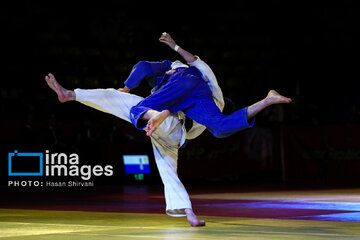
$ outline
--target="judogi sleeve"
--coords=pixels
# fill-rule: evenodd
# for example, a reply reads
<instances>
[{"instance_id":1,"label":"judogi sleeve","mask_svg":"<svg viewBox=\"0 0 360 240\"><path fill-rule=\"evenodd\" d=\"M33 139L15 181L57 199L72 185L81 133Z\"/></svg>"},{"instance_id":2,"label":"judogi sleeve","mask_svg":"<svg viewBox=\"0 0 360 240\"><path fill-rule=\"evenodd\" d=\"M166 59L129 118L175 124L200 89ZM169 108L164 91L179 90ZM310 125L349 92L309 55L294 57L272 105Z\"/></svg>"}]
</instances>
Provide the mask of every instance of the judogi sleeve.
<instances>
[{"instance_id":1,"label":"judogi sleeve","mask_svg":"<svg viewBox=\"0 0 360 240\"><path fill-rule=\"evenodd\" d=\"M141 61L139 62L133 67L131 72L124 84L130 89L136 88L145 78L149 83L153 88L156 84L156 77L164 75L167 71L171 69L171 66L172 62L168 60L164 60L163 62L157 62Z\"/></svg>"}]
</instances>

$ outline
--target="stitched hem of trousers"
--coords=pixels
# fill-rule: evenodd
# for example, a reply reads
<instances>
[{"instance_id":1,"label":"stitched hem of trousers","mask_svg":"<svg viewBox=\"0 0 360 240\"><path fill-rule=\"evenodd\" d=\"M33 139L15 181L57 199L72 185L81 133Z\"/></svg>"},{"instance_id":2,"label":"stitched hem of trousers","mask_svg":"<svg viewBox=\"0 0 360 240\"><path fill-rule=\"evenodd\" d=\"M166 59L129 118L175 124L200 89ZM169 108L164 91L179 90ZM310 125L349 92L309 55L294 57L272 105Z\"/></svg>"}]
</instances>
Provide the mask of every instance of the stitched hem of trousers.
<instances>
[{"instance_id":1,"label":"stitched hem of trousers","mask_svg":"<svg viewBox=\"0 0 360 240\"><path fill-rule=\"evenodd\" d=\"M131 121L136 128L142 130L146 127L147 121L141 119L141 117L148 111L152 109L143 106L137 107L136 106L131 108L130 113Z\"/></svg>"}]
</instances>

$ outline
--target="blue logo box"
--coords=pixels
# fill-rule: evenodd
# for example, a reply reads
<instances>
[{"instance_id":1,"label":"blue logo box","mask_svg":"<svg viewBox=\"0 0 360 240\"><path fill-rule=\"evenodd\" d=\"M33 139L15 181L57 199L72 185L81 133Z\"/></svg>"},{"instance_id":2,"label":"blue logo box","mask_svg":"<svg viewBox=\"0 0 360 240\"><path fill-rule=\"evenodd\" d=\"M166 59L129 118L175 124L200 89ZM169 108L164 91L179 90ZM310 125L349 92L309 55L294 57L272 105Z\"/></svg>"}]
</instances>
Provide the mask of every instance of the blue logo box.
<instances>
[{"instance_id":1,"label":"blue logo box","mask_svg":"<svg viewBox=\"0 0 360 240\"><path fill-rule=\"evenodd\" d=\"M15 149L14 153L8 153L8 176L43 176L43 153L20 153L16 150ZM23 157L38 157L39 159L39 172L13 172L12 169L12 165L13 157L16 157L14 156Z\"/></svg>"}]
</instances>

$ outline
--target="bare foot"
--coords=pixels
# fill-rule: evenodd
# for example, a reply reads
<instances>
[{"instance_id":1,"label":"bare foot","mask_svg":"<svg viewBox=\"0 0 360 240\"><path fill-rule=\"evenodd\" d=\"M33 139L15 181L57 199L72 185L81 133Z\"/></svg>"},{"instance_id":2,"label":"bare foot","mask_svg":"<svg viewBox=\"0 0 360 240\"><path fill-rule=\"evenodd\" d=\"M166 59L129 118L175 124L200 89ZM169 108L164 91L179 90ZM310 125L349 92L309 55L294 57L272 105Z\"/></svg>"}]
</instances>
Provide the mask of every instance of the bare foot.
<instances>
[{"instance_id":1,"label":"bare foot","mask_svg":"<svg viewBox=\"0 0 360 240\"><path fill-rule=\"evenodd\" d=\"M199 220L195 214L192 209L185 209L185 211L187 218L188 221L192 227L198 227L205 226L205 221L201 220Z\"/></svg>"},{"instance_id":2,"label":"bare foot","mask_svg":"<svg viewBox=\"0 0 360 240\"><path fill-rule=\"evenodd\" d=\"M45 80L50 88L56 93L60 102L63 103L67 101L75 100L75 95L73 91L70 91L62 87L56 80L53 74L49 73L46 77L45 75Z\"/></svg>"},{"instance_id":3,"label":"bare foot","mask_svg":"<svg viewBox=\"0 0 360 240\"><path fill-rule=\"evenodd\" d=\"M145 130L147 134L147 136L151 136L151 135L161 124L170 114L169 110L164 110L160 112L159 112L155 115L150 118L146 127Z\"/></svg>"},{"instance_id":4,"label":"bare foot","mask_svg":"<svg viewBox=\"0 0 360 240\"><path fill-rule=\"evenodd\" d=\"M290 98L284 97L274 90L270 90L265 100L266 100L267 104L269 105L283 103L289 103L293 100Z\"/></svg>"}]
</instances>

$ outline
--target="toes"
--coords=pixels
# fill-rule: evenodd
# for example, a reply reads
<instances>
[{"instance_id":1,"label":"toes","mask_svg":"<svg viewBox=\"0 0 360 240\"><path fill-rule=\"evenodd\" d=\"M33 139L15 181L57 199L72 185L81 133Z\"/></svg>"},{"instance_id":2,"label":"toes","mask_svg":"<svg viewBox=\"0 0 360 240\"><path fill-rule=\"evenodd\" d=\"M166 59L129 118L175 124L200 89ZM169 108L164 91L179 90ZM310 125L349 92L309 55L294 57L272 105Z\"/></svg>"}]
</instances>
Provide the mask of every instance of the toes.
<instances>
[{"instance_id":1,"label":"toes","mask_svg":"<svg viewBox=\"0 0 360 240\"><path fill-rule=\"evenodd\" d=\"M148 134L148 136L151 136L153 132L154 133L157 129L157 126L152 126L150 129L150 130Z\"/></svg>"},{"instance_id":2,"label":"toes","mask_svg":"<svg viewBox=\"0 0 360 240\"><path fill-rule=\"evenodd\" d=\"M146 129L149 130L151 129L153 124L153 120L151 119L150 119L147 124Z\"/></svg>"},{"instance_id":3,"label":"toes","mask_svg":"<svg viewBox=\"0 0 360 240\"><path fill-rule=\"evenodd\" d=\"M152 128L152 124L153 124L152 120L149 120L147 125L145 129L147 137L148 136L150 136L151 135L153 131Z\"/></svg>"},{"instance_id":4,"label":"toes","mask_svg":"<svg viewBox=\"0 0 360 240\"><path fill-rule=\"evenodd\" d=\"M55 79L54 75L50 73L48 75L51 80L54 81Z\"/></svg>"},{"instance_id":5,"label":"toes","mask_svg":"<svg viewBox=\"0 0 360 240\"><path fill-rule=\"evenodd\" d=\"M206 226L205 221L199 220L195 221L194 221L189 224L193 227L198 227L205 226L205 224Z\"/></svg>"},{"instance_id":6,"label":"toes","mask_svg":"<svg viewBox=\"0 0 360 240\"><path fill-rule=\"evenodd\" d=\"M147 131L147 136L151 136L152 134L155 130L156 129L149 129L151 130Z\"/></svg>"}]
</instances>

